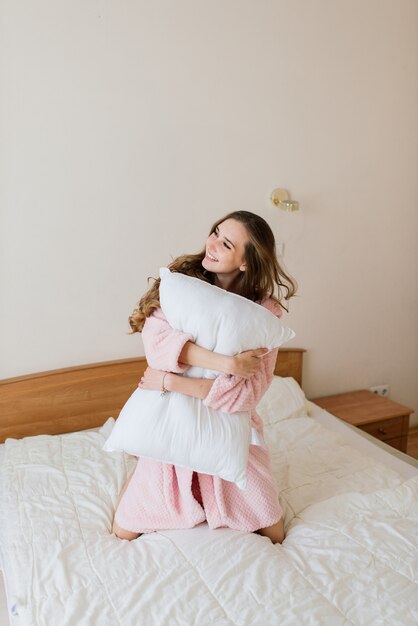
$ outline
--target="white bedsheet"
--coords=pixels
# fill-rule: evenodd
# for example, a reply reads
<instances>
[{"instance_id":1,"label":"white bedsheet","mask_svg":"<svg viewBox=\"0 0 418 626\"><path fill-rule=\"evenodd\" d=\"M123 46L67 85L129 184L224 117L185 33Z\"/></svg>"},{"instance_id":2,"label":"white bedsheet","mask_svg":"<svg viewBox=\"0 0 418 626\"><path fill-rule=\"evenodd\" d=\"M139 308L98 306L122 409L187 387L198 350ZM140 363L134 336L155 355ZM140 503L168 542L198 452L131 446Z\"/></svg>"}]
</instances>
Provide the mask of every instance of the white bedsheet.
<instances>
[{"instance_id":1,"label":"white bedsheet","mask_svg":"<svg viewBox=\"0 0 418 626\"><path fill-rule=\"evenodd\" d=\"M271 450L273 467L280 489L280 498L285 510L286 538L282 545L273 546L267 538L225 529L209 530L206 524L189 530L159 532L143 536L131 543L118 540L109 532L118 494L135 460L120 453L102 452L103 435L94 432L8 441L1 475L4 505L0 514L1 547L14 617L12 624L39 626L61 624L71 626L127 626L216 625L223 626L314 625L322 626L387 624L405 626L418 624L418 476L405 480L404 476L348 445L342 435L326 429L308 417L285 420L264 429Z\"/></svg>"},{"instance_id":2,"label":"white bedsheet","mask_svg":"<svg viewBox=\"0 0 418 626\"><path fill-rule=\"evenodd\" d=\"M418 461L415 459L364 432L348 424L312 402L308 401L309 416L326 428L341 435L347 443L354 447L361 452L399 473L405 478L409 478L418 474Z\"/></svg>"}]
</instances>

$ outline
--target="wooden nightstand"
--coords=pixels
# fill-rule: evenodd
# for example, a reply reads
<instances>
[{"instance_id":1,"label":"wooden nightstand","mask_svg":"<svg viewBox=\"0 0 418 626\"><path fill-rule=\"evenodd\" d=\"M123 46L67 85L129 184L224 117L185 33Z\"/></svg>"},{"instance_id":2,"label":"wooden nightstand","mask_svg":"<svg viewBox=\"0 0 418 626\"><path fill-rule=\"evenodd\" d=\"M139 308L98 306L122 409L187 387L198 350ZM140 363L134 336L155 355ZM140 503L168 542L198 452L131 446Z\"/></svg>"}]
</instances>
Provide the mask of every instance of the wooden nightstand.
<instances>
[{"instance_id":1,"label":"wooden nightstand","mask_svg":"<svg viewBox=\"0 0 418 626\"><path fill-rule=\"evenodd\" d=\"M377 395L367 390L361 390L313 399L310 400L330 413L355 426L401 451L406 452L409 424L409 416L415 410Z\"/></svg>"}]
</instances>

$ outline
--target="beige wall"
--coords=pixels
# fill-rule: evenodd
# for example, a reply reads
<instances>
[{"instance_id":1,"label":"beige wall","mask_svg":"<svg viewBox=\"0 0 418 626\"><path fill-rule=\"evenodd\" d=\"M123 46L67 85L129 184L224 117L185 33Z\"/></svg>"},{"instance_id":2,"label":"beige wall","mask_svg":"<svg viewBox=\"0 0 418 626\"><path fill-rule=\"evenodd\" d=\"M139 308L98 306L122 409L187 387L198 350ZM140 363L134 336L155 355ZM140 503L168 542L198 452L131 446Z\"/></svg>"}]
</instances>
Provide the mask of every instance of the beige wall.
<instances>
[{"instance_id":1,"label":"beige wall","mask_svg":"<svg viewBox=\"0 0 418 626\"><path fill-rule=\"evenodd\" d=\"M211 222L233 208L257 211L270 222L278 240L285 243L285 265L301 285L286 321L298 334L292 345L306 347L305 390L310 397L388 382L392 399L417 407L417 267L418 3L414 0L216 0L55 2L51 0L3 2L1 56L1 267L0 377L142 354L140 336L127 336L127 317L150 276L175 255L200 249ZM273 208L268 197L275 186L285 186L301 204L301 213L289 216Z\"/></svg>"}]
</instances>

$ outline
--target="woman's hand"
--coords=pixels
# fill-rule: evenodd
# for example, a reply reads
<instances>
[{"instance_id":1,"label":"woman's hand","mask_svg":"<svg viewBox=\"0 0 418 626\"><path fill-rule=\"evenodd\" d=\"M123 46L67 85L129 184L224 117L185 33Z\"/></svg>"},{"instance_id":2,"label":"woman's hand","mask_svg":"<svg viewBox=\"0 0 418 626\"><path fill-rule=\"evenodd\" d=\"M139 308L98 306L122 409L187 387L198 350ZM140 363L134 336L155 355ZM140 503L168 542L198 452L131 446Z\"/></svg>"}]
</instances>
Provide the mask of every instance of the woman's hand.
<instances>
[{"instance_id":1,"label":"woman's hand","mask_svg":"<svg viewBox=\"0 0 418 626\"><path fill-rule=\"evenodd\" d=\"M270 351L266 348L260 348L260 349L244 351L234 356L230 357L230 365L228 373L237 376L244 378L249 378L258 372L262 365L262 356Z\"/></svg>"},{"instance_id":2,"label":"woman's hand","mask_svg":"<svg viewBox=\"0 0 418 626\"><path fill-rule=\"evenodd\" d=\"M156 390L161 391L163 387L163 379L167 372L165 371L154 369L148 366L138 385L141 389L148 390Z\"/></svg>"}]
</instances>

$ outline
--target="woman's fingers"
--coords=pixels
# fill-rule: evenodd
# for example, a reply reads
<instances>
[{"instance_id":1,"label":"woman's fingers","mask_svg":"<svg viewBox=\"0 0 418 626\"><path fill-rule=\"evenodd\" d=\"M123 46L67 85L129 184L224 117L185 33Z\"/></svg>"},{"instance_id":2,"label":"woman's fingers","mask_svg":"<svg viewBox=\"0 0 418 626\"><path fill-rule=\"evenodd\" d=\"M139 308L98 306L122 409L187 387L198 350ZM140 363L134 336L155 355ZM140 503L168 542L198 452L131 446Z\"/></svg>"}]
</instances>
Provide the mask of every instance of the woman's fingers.
<instances>
[{"instance_id":1,"label":"woman's fingers","mask_svg":"<svg viewBox=\"0 0 418 626\"><path fill-rule=\"evenodd\" d=\"M233 358L233 369L232 374L245 378L248 378L258 372L262 365L261 357L269 351L265 348L261 348L259 349L246 351L236 355Z\"/></svg>"},{"instance_id":2,"label":"woman's fingers","mask_svg":"<svg viewBox=\"0 0 418 626\"><path fill-rule=\"evenodd\" d=\"M270 351L268 348L261 348L251 351L253 355L254 356L258 358L262 357Z\"/></svg>"},{"instance_id":3,"label":"woman's fingers","mask_svg":"<svg viewBox=\"0 0 418 626\"><path fill-rule=\"evenodd\" d=\"M146 388L148 386L147 383L149 383L151 376L150 368L148 366L145 371L138 384L138 387Z\"/></svg>"}]
</instances>

